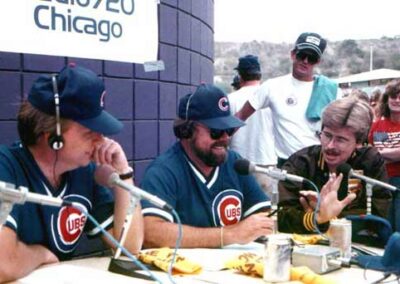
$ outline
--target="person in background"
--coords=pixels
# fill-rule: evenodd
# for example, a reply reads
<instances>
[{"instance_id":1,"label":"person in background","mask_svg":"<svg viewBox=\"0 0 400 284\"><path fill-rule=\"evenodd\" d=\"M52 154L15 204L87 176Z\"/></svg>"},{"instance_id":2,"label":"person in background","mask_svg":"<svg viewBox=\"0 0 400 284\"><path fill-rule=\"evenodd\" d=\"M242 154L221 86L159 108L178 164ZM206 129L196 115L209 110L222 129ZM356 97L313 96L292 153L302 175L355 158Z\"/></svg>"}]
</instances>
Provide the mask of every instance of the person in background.
<instances>
[{"instance_id":1,"label":"person in background","mask_svg":"<svg viewBox=\"0 0 400 284\"><path fill-rule=\"evenodd\" d=\"M389 183L399 188L400 188L400 80L391 80L386 86L380 106L381 119L376 121L372 124L369 136L369 141L379 152L384 159L389 178ZM400 232L400 194L395 191L390 213L390 219L393 229Z\"/></svg>"},{"instance_id":2,"label":"person in background","mask_svg":"<svg viewBox=\"0 0 400 284\"><path fill-rule=\"evenodd\" d=\"M354 98L362 100L368 103L369 103L369 97L367 93L366 92L359 89L353 89L349 95L347 96L351 97L355 97Z\"/></svg>"},{"instance_id":3,"label":"person in background","mask_svg":"<svg viewBox=\"0 0 400 284\"><path fill-rule=\"evenodd\" d=\"M319 144L317 133L320 129L320 121L322 109L330 102L343 95L338 87L337 83L321 75L314 76L314 68L321 62L321 58L327 44L326 40L316 33L302 33L296 41L293 49L290 54L292 62L292 73L265 81L256 93L246 102L241 110L236 114L240 119L245 120L257 110L270 107L273 121L273 130L275 138L275 148L278 159L278 166L281 166L286 159L292 154L298 150L311 145Z\"/></svg>"},{"instance_id":4,"label":"person in background","mask_svg":"<svg viewBox=\"0 0 400 284\"><path fill-rule=\"evenodd\" d=\"M382 91L381 93L380 89L375 89L372 93L370 99L370 105L372 108L374 112L374 122L380 119L381 117L380 108L382 96Z\"/></svg>"},{"instance_id":5,"label":"person in background","mask_svg":"<svg viewBox=\"0 0 400 284\"><path fill-rule=\"evenodd\" d=\"M382 181L387 181L387 175L384 160L374 147L364 147L360 145L367 137L373 116L371 108L367 102L353 97L348 97L334 101L329 104L324 111L322 117L322 129L320 133L321 145L309 146L292 154L282 168L289 173L303 177L313 182L319 188L328 183L332 176L336 176L338 167L344 163L350 165L352 169L360 174ZM304 185L288 181L280 181L279 186L280 201L279 205L281 209L278 216L280 232L311 233L316 229L314 222L314 210L315 204L309 202L315 194L315 189L309 185ZM366 186L365 182L355 178L349 178L348 174L344 174L337 195L338 200L334 201L329 198L322 198L320 210L317 214L317 225L320 231L326 231L332 218L346 216L350 214L366 214ZM389 206L391 204L392 196L389 190L375 186L373 190L372 201L372 214L382 217L387 219ZM341 181L342 172L339 176Z\"/></svg>"},{"instance_id":6,"label":"person in background","mask_svg":"<svg viewBox=\"0 0 400 284\"><path fill-rule=\"evenodd\" d=\"M270 202L267 196L260 188L253 176L240 176L234 170L234 162L241 158L238 154L228 149L230 137L236 129L245 125L242 121L231 115L229 102L227 96L218 88L213 85L202 84L194 92L181 98L178 109L178 116L174 125L174 132L179 141L153 161L146 171L140 187L145 190L163 199L175 209L183 225L183 236L181 246L185 248L219 247L235 243L244 244L271 233L273 229L273 220L267 216L267 212L270 208ZM178 236L178 226L177 221L171 212L158 208L143 199L142 204L145 226L144 247L174 247Z\"/></svg>"},{"instance_id":7,"label":"person in background","mask_svg":"<svg viewBox=\"0 0 400 284\"><path fill-rule=\"evenodd\" d=\"M274 138L272 130L272 121L270 109L262 109L248 119L246 125L240 128L232 137L230 143L231 149L237 152L243 157L256 164L263 167L276 166L277 162L274 146ZM241 78L241 89L228 95L232 114L235 114L244 105L260 86L261 74L261 68L257 57L253 55L247 55L240 58L236 68ZM267 175L260 173L255 173L254 175L264 191L270 196L272 189L272 181Z\"/></svg>"},{"instance_id":8,"label":"person in background","mask_svg":"<svg viewBox=\"0 0 400 284\"><path fill-rule=\"evenodd\" d=\"M105 91L103 82L96 74L89 70L78 66L71 65L64 68L59 74L50 76L42 75L33 84L26 101L22 103L18 115L18 128L21 144L14 147L0 146L0 180L14 185L26 187L32 192L47 197L58 197L67 202L71 202L86 210L97 219L101 226L115 237L119 238L131 198L129 193L119 188L110 190L95 183L94 176L97 165L106 165L125 178L125 182L133 184L133 172L121 147L117 142L104 136L118 133L122 128L121 122L103 110ZM90 236L100 235L100 230L93 225L79 209L65 205L61 207L54 207L30 203L14 205L4 224L0 229L0 282L9 281L23 277L41 265L70 259L84 231ZM128 250L136 254L141 248L143 240L143 219L139 205L134 214L134 221L129 229L125 244Z\"/></svg>"},{"instance_id":9,"label":"person in background","mask_svg":"<svg viewBox=\"0 0 400 284\"><path fill-rule=\"evenodd\" d=\"M233 78L231 85L234 91L236 91L240 89L241 88L240 75L236 74Z\"/></svg>"}]
</instances>

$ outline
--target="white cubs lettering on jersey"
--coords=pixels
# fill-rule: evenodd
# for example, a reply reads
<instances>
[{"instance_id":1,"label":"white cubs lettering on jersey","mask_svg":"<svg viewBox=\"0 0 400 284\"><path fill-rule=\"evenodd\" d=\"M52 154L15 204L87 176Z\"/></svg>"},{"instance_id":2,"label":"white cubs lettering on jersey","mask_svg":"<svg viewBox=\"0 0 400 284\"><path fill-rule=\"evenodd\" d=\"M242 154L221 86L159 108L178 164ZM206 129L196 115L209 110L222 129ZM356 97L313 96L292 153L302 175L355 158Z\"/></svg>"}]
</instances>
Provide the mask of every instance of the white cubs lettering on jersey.
<instances>
[{"instance_id":1,"label":"white cubs lettering on jersey","mask_svg":"<svg viewBox=\"0 0 400 284\"><path fill-rule=\"evenodd\" d=\"M241 217L241 203L240 199L235 196L231 195L232 196L227 196L223 198L220 202L218 206L218 211L220 219L221 224L225 226L227 225L231 225L239 222Z\"/></svg>"},{"instance_id":2,"label":"white cubs lettering on jersey","mask_svg":"<svg viewBox=\"0 0 400 284\"><path fill-rule=\"evenodd\" d=\"M74 244L79 238L83 231L86 221L86 216L77 209L69 207L64 207L59 211L58 222L58 229L60 233L60 240L65 244Z\"/></svg>"},{"instance_id":3,"label":"white cubs lettering on jersey","mask_svg":"<svg viewBox=\"0 0 400 284\"><path fill-rule=\"evenodd\" d=\"M233 189L226 189L218 194L214 199L212 205L213 217L215 226L223 226L235 224L241 220L242 214L243 197L242 193L237 190Z\"/></svg>"},{"instance_id":4,"label":"white cubs lettering on jersey","mask_svg":"<svg viewBox=\"0 0 400 284\"><path fill-rule=\"evenodd\" d=\"M58 251L65 253L71 252L76 246L84 230L87 219L84 213L83 213L78 209L74 207L70 207L64 206L58 212L56 208L53 214L51 214L51 221L52 243L56 247ZM92 208L92 204L88 199L83 196L75 194L73 195L65 196L65 200L79 204L88 211Z\"/></svg>"}]
</instances>

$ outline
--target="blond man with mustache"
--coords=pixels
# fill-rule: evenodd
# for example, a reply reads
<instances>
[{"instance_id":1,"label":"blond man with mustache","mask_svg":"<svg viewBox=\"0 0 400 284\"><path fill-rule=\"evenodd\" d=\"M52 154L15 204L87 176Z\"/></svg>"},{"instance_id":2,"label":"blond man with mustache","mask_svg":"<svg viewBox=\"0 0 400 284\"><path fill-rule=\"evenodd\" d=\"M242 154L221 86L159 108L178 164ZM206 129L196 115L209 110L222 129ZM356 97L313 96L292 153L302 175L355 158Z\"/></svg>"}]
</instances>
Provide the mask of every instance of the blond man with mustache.
<instances>
[{"instance_id":1,"label":"blond man with mustache","mask_svg":"<svg viewBox=\"0 0 400 284\"><path fill-rule=\"evenodd\" d=\"M282 168L289 173L304 177L312 181L319 189L329 182L341 184L336 194L328 194L322 196L320 209L316 218L318 227L322 231L326 231L329 226L329 220L336 217L342 217L352 214L366 214L366 186L363 181L340 175L336 177L338 166L344 163L349 164L353 170L358 171L362 174L381 181L386 181L387 177L383 159L376 149L372 147L363 147L362 144L366 139L373 117L372 110L366 102L352 98L344 98L330 103L323 112L322 119L322 129L320 133L320 139L321 145L316 145L304 148L292 154ZM313 202L309 202L315 197L315 189L286 181L279 184L280 195L279 230L285 232L310 233L315 231ZM373 188L372 203L372 214L386 218L391 200L391 192L376 186Z\"/></svg>"}]
</instances>

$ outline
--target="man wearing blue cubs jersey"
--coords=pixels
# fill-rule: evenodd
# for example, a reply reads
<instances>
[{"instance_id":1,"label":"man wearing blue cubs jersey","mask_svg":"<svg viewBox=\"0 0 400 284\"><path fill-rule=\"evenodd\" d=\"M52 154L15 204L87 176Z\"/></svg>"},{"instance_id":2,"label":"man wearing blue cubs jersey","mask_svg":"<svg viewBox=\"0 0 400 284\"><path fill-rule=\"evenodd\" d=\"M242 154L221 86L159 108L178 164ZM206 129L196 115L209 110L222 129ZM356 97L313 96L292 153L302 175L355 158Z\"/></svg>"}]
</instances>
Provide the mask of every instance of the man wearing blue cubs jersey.
<instances>
[{"instance_id":1,"label":"man wearing blue cubs jersey","mask_svg":"<svg viewBox=\"0 0 400 284\"><path fill-rule=\"evenodd\" d=\"M227 149L230 137L236 129L244 125L242 121L231 115L227 96L219 89L212 85L200 85L193 94L188 94L180 100L178 114L179 118L175 121L174 130L175 134L180 140L152 163L146 171L142 183L142 187L149 192L156 195L171 205L178 214L183 224L183 232L182 247L218 247L234 243L247 243L272 232L274 222L264 213L270 209L270 202L268 198L259 186L253 176L239 176L234 170L233 166L235 161L240 158L238 154ZM158 208L143 200L142 204L145 226L145 237L144 246L151 247L174 246L177 238L178 228L176 221L170 212Z\"/></svg>"},{"instance_id":2,"label":"man wearing blue cubs jersey","mask_svg":"<svg viewBox=\"0 0 400 284\"><path fill-rule=\"evenodd\" d=\"M27 187L30 192L71 202L86 210L97 219L101 226L114 236L118 238L122 230L126 213L131 199L129 193L119 188L110 190L95 183L94 175L97 165L107 165L131 183L133 174L123 150L117 142L104 136L118 133L122 128L122 124L103 109L105 91L103 81L92 71L73 65L64 68L58 75L48 76L40 76L33 84L27 100L22 103L18 116L18 129L22 144L14 147L0 146L0 180L21 187ZM24 276L42 264L53 263L70 258L84 230L90 236L97 236L101 230L94 226L78 208L69 206L55 207L30 203L20 204L14 204L0 231L0 282L13 280ZM143 222L140 206L134 214L134 222L129 229L125 247L135 254L140 250L143 239ZM2 202L0 194L0 203L5 209L6 202Z\"/></svg>"}]
</instances>

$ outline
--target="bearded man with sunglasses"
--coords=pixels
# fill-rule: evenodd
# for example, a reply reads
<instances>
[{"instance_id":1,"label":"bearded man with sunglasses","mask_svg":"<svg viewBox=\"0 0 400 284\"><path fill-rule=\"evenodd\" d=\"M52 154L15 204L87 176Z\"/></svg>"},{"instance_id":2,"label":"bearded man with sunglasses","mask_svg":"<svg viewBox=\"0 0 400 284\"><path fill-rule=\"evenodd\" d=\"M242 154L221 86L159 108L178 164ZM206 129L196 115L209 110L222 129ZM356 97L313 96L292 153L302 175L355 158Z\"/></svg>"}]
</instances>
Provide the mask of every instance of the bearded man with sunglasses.
<instances>
[{"instance_id":1,"label":"bearded man with sunglasses","mask_svg":"<svg viewBox=\"0 0 400 284\"><path fill-rule=\"evenodd\" d=\"M320 206L319 211L315 214L315 189L309 185L303 185L284 180L279 183L280 207L278 216L279 224L279 230L283 232L310 233L314 232L317 226L322 232L329 228L329 219L351 215L366 215L367 204L366 199L366 183L359 179L350 177L346 174L336 177L338 167L345 162L356 172L362 175L386 182L387 176L383 158L374 147L362 145L366 138L373 118L373 112L367 102L356 98L349 97L334 101L327 106L322 115L322 129L320 133L320 139L321 145L314 145L300 150L290 156L283 166L288 173L301 176L311 181L320 189L326 184L336 182L340 188L333 194L321 194ZM387 219L392 197L391 191L375 185L372 189L372 214Z\"/></svg>"},{"instance_id":2,"label":"bearded man with sunglasses","mask_svg":"<svg viewBox=\"0 0 400 284\"><path fill-rule=\"evenodd\" d=\"M292 68L292 73L268 80L262 84L258 91L246 102L240 111L236 114L240 119L245 120L257 110L267 108L271 109L273 124L273 131L275 139L275 150L278 157L278 166L281 166L288 157L295 152L305 147L319 143L316 132L320 130L320 121L322 109L329 103L342 95L336 83L321 75L314 76L314 68L321 62L321 58L327 44L326 40L316 33L303 33L298 37L294 48L291 52Z\"/></svg>"},{"instance_id":3,"label":"bearded man with sunglasses","mask_svg":"<svg viewBox=\"0 0 400 284\"><path fill-rule=\"evenodd\" d=\"M183 232L182 247L219 247L235 243L244 244L271 233L273 229L273 220L265 214L270 208L270 201L257 183L253 176L240 176L234 170L234 162L241 157L236 153L227 149L230 137L236 129L244 125L242 121L231 114L228 98L220 89L212 85L200 85L194 93L186 95L180 99L177 118L174 125L174 132L179 141L154 161L147 169L141 185L143 189L163 199L173 207L179 216L183 225ZM174 247L178 234L178 228L177 221L172 213L158 208L146 201L142 201L145 229L144 247Z\"/></svg>"}]
</instances>

